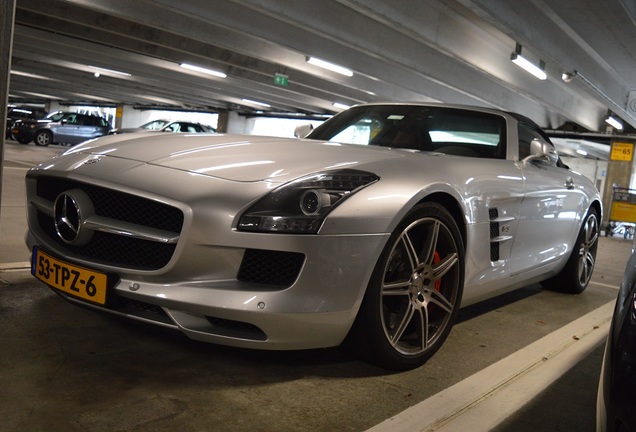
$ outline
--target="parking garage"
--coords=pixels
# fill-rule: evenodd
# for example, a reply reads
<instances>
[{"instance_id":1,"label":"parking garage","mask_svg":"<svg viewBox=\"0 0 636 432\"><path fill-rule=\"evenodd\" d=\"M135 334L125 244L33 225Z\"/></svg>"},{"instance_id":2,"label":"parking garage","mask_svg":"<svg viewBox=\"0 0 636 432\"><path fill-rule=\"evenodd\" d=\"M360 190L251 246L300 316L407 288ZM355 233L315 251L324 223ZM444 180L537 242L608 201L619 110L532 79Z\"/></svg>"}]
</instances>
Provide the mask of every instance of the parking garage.
<instances>
[{"instance_id":1,"label":"parking garage","mask_svg":"<svg viewBox=\"0 0 636 432\"><path fill-rule=\"evenodd\" d=\"M602 209L594 271L584 292L573 295L547 290L537 282L461 308L446 341L424 365L398 373L364 361L347 346L271 351L195 341L172 328L153 326L70 304L31 275L32 250L25 243L30 202L25 185L26 173L93 137L71 138L53 129L49 141L19 142L14 120L2 142L0 233L0 306L2 319L0 393L3 430L123 431L128 430L350 430L354 431L469 430L595 430L597 394L603 351L617 294L632 247L633 225L631 203L635 109L634 55L626 42L634 31L634 8L622 0L603 3L566 1L554 6L529 2L512 7L502 2L402 2L350 1L281 3L277 1L183 2L157 1L131 2L17 1L2 5L3 83L3 111L68 112L59 126L79 128L79 116L100 118L109 124L98 143L131 135L153 137L158 131L139 132L140 126L157 121L181 125L167 131L177 137L202 132L212 137L241 135L250 140L294 139L299 126L313 129L349 107L367 103L447 104L518 113L538 124L547 134L563 163L596 186ZM209 250L230 265L241 258L226 243L227 251ZM512 62L522 56L540 70L538 79ZM265 239L249 250L269 249L274 244ZM310 61L314 58L329 60L330 69ZM186 125L201 125L212 130L188 130ZM500 238L514 223L503 222ZM243 160L227 160L234 170ZM130 183L117 192L132 191ZM73 261L73 254L56 258ZM153 138L138 138L147 145Z\"/></svg>"}]
</instances>

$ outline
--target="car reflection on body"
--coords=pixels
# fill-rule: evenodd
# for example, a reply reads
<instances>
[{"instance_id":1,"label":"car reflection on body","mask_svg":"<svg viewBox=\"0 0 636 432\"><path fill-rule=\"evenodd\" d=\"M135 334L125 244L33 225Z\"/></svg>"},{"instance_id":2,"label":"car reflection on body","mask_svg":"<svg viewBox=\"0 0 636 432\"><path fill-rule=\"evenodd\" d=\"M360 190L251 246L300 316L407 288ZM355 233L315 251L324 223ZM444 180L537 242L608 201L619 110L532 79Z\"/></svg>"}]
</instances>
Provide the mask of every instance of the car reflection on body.
<instances>
[{"instance_id":1,"label":"car reflection on body","mask_svg":"<svg viewBox=\"0 0 636 432\"><path fill-rule=\"evenodd\" d=\"M597 432L636 432L636 394L634 390L636 386L636 253L632 250L632 255L628 261L618 295L605 348L597 399Z\"/></svg>"},{"instance_id":2,"label":"car reflection on body","mask_svg":"<svg viewBox=\"0 0 636 432\"><path fill-rule=\"evenodd\" d=\"M107 135L111 127L107 120L99 116L72 112L66 112L58 111L49 114L41 120L27 121L17 121L13 124L11 132L14 138L19 142L23 144L27 144L33 141L39 146L47 146L54 143L64 143L73 145L88 140Z\"/></svg>"},{"instance_id":3,"label":"car reflection on body","mask_svg":"<svg viewBox=\"0 0 636 432\"><path fill-rule=\"evenodd\" d=\"M535 282L567 293L581 293L588 285L594 266L601 213L600 197L592 182L563 165L548 137L533 121L516 114L475 107L410 104L375 104L356 106L331 118L302 139L213 134L116 134L83 144L27 173L29 244L33 249L32 273L68 300L135 319L181 330L190 338L239 347L267 349L304 349L348 345L365 360L385 368L401 371L419 366L434 354L449 334L459 308Z\"/></svg>"},{"instance_id":4,"label":"car reflection on body","mask_svg":"<svg viewBox=\"0 0 636 432\"><path fill-rule=\"evenodd\" d=\"M113 134L126 133L155 132L159 131L163 132L178 133L213 133L217 131L213 128L203 124L186 121L153 120L136 128L113 129L110 133Z\"/></svg>"}]
</instances>

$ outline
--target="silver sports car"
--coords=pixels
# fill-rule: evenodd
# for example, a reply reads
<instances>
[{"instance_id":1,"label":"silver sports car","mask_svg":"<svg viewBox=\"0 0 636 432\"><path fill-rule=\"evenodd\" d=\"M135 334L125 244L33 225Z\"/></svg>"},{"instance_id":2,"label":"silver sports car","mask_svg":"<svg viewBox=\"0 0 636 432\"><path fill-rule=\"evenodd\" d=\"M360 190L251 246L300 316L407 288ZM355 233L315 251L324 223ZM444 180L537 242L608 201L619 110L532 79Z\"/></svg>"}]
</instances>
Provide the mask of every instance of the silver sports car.
<instances>
[{"instance_id":1,"label":"silver sports car","mask_svg":"<svg viewBox=\"0 0 636 432\"><path fill-rule=\"evenodd\" d=\"M353 107L317 127L305 140L217 134L123 134L91 140L30 171L27 176L29 234L26 241L33 251L32 274L68 300L135 319L181 330L190 338L233 346L266 349L305 349L349 344L366 360L388 369L403 370L422 365L445 341L461 307L536 282L564 292L579 293L586 288L594 268L601 211L600 196L591 181L564 166L545 133L533 121L514 113L464 106L408 104L373 104Z\"/></svg>"}]
</instances>

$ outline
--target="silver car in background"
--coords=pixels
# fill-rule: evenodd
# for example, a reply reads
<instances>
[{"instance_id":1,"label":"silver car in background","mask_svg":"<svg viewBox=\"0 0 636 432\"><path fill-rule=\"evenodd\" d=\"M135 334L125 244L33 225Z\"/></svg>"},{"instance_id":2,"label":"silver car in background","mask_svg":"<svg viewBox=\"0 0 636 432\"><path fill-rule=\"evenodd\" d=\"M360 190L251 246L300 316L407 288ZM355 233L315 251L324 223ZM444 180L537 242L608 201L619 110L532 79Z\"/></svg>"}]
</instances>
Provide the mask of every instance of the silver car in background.
<instances>
[{"instance_id":1,"label":"silver car in background","mask_svg":"<svg viewBox=\"0 0 636 432\"><path fill-rule=\"evenodd\" d=\"M387 369L404 370L420 366L436 352L450 332L459 308L535 282L563 292L580 293L586 288L593 271L602 209L599 194L591 181L564 166L545 133L532 121L517 114L466 106L407 104L373 104L353 107L319 126L305 139L228 135L123 134L105 137L79 145L61 156L31 170L27 176L29 245L33 250L32 273L68 300L135 319L180 330L193 339L234 346L265 349L303 349L337 346L345 342L366 360Z\"/></svg>"}]
</instances>

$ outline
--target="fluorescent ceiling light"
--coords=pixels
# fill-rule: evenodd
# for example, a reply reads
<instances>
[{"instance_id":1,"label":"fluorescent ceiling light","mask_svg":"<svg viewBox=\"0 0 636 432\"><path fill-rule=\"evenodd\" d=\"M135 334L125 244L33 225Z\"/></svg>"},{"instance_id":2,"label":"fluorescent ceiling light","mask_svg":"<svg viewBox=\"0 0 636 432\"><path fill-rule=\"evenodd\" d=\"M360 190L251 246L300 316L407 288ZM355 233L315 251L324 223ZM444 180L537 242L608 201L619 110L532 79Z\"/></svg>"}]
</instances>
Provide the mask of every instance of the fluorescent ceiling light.
<instances>
[{"instance_id":1,"label":"fluorescent ceiling light","mask_svg":"<svg viewBox=\"0 0 636 432\"><path fill-rule=\"evenodd\" d=\"M544 70L537 66L532 63L521 55L522 54L513 53L511 57L512 62L519 66L537 78L543 80L547 79L547 76Z\"/></svg>"},{"instance_id":2,"label":"fluorescent ceiling light","mask_svg":"<svg viewBox=\"0 0 636 432\"><path fill-rule=\"evenodd\" d=\"M222 72L193 65L185 63L181 63L180 66L186 69L208 74L211 75L222 78L226 78L227 76L226 74Z\"/></svg>"},{"instance_id":3,"label":"fluorescent ceiling light","mask_svg":"<svg viewBox=\"0 0 636 432\"><path fill-rule=\"evenodd\" d=\"M126 76L130 77L132 75L130 73L109 69L93 66L87 66L90 68L95 70L99 73L107 73L119 75Z\"/></svg>"},{"instance_id":4,"label":"fluorescent ceiling light","mask_svg":"<svg viewBox=\"0 0 636 432\"><path fill-rule=\"evenodd\" d=\"M242 99L243 102L260 106L266 107L270 107L270 105L266 103L261 102L248 99Z\"/></svg>"},{"instance_id":5,"label":"fluorescent ceiling light","mask_svg":"<svg viewBox=\"0 0 636 432\"><path fill-rule=\"evenodd\" d=\"M333 106L340 109L345 110L351 108L349 107L351 106L340 103L336 102L337 103L333 103Z\"/></svg>"},{"instance_id":6,"label":"fluorescent ceiling light","mask_svg":"<svg viewBox=\"0 0 636 432\"><path fill-rule=\"evenodd\" d=\"M622 130L623 128L623 126L621 122L620 122L614 117L610 115L605 120L607 123L613 127L618 130Z\"/></svg>"},{"instance_id":7,"label":"fluorescent ceiling light","mask_svg":"<svg viewBox=\"0 0 636 432\"><path fill-rule=\"evenodd\" d=\"M587 156L588 154L588 152L582 149L578 149L577 148L576 153L580 154L584 156Z\"/></svg>"},{"instance_id":8,"label":"fluorescent ceiling light","mask_svg":"<svg viewBox=\"0 0 636 432\"><path fill-rule=\"evenodd\" d=\"M540 67L534 64L524 57L522 55L522 48L521 44L517 43L515 50L511 55L511 61L525 70L537 78L541 80L547 79L547 76L545 72L545 65L543 61L540 61Z\"/></svg>"},{"instance_id":9,"label":"fluorescent ceiling light","mask_svg":"<svg viewBox=\"0 0 636 432\"><path fill-rule=\"evenodd\" d=\"M51 78L36 74L14 70L10 70L10 74L31 78L45 80L52 80Z\"/></svg>"},{"instance_id":10,"label":"fluorescent ceiling light","mask_svg":"<svg viewBox=\"0 0 636 432\"><path fill-rule=\"evenodd\" d=\"M322 60L312 57L307 57L306 59L307 63L338 73L349 77L353 76L353 71L338 65Z\"/></svg>"}]
</instances>

